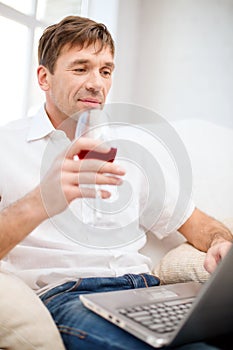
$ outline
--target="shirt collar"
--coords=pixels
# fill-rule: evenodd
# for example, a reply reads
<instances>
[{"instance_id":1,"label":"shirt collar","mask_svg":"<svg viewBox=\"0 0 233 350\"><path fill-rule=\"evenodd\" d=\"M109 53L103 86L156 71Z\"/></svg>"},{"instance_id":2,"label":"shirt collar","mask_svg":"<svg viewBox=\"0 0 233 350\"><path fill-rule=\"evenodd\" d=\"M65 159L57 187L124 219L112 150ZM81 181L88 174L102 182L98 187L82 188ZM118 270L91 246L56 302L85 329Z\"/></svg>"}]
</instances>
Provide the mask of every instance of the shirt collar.
<instances>
[{"instance_id":1,"label":"shirt collar","mask_svg":"<svg viewBox=\"0 0 233 350\"><path fill-rule=\"evenodd\" d=\"M53 132L55 129L46 113L44 106L41 106L41 107L35 115L31 117L31 119L27 136L27 140L28 142L43 138Z\"/></svg>"}]
</instances>

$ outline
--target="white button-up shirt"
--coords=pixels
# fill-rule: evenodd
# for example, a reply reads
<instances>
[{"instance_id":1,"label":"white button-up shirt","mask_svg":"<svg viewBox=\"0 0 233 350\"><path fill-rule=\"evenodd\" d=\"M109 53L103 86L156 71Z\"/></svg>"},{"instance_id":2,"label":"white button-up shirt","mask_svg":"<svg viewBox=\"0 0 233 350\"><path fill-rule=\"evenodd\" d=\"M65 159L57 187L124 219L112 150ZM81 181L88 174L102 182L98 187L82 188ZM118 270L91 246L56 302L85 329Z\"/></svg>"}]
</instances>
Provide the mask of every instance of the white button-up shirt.
<instances>
[{"instance_id":1,"label":"white button-up shirt","mask_svg":"<svg viewBox=\"0 0 233 350\"><path fill-rule=\"evenodd\" d=\"M36 290L71 279L77 279L81 277L92 277L117 276L127 273L136 273L151 272L151 262L149 258L138 252L146 244L146 236L145 231L150 230L160 238L167 236L172 231L167 229L176 204L179 188L170 170L166 172L169 167L168 163L164 165L166 156L160 146L156 144L152 153L148 153L147 158L141 150L146 147L149 140L142 139L139 129L131 129L127 126L115 130L121 140L119 152L115 161L120 163L126 170L123 185L112 189L113 193L112 198L102 203L102 212L101 222L105 223L103 227L95 228L82 222L84 216L89 219L92 214L92 206L95 200L87 200L84 204L82 199L74 200L64 212L45 221L35 229L19 244L11 251L1 263L1 269L15 273L21 278L32 288ZM17 120L8 124L0 129L0 183L1 209L25 195L39 183L46 169L51 164L50 159L71 143L63 131L54 128L42 107L35 116ZM194 206L190 199L185 211L172 229L174 231L182 225L192 213ZM156 162L150 161L156 152ZM127 151L127 142L129 146Z\"/></svg>"}]
</instances>

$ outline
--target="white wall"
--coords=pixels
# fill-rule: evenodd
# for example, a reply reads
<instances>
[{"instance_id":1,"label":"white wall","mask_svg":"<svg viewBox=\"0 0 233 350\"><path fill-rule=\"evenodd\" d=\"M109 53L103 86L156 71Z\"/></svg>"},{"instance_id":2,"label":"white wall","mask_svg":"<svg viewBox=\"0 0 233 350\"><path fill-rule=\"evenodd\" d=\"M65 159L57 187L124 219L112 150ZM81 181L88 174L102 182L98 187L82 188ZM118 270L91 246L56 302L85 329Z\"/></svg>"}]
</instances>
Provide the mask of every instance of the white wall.
<instances>
[{"instance_id":1,"label":"white wall","mask_svg":"<svg viewBox=\"0 0 233 350\"><path fill-rule=\"evenodd\" d=\"M118 13L117 47L118 51L116 59L117 66L112 95L112 100L120 102L130 102L151 108L169 120L192 118L199 118L226 125L233 126L233 0L119 0Z\"/></svg>"},{"instance_id":2,"label":"white wall","mask_svg":"<svg viewBox=\"0 0 233 350\"><path fill-rule=\"evenodd\" d=\"M141 0L118 0L118 20L117 25L116 48L116 68L114 74L114 80L112 91L112 100L115 102L125 102L130 103L135 101L135 88L134 90L135 77L137 74L137 65L139 52L138 39L140 34L141 18Z\"/></svg>"},{"instance_id":3,"label":"white wall","mask_svg":"<svg viewBox=\"0 0 233 350\"><path fill-rule=\"evenodd\" d=\"M137 51L137 33L138 24L140 21L139 13L140 13L141 0L88 0L88 16L96 21L104 23L108 28L112 35L115 43L116 51L116 68L114 72L114 83L108 98L108 102L115 101L113 102L131 102L133 98L132 89L134 82L135 71L134 58ZM118 101L118 92L120 92L120 100ZM124 96L124 101L122 98Z\"/></svg>"},{"instance_id":4,"label":"white wall","mask_svg":"<svg viewBox=\"0 0 233 350\"><path fill-rule=\"evenodd\" d=\"M233 0L108 0L108 6L117 5L117 12L111 11L110 19L114 12L118 20L108 21L110 31L114 30L117 51L116 58L116 68L111 96L111 101L130 103L150 108L173 123L184 141L190 156L193 170L194 192L195 203L202 209L221 220L227 217L232 217L233 199L233 150L232 145L233 135ZM102 8L101 17L102 21L109 18L108 10ZM96 6L105 0L91 0Z\"/></svg>"}]
</instances>

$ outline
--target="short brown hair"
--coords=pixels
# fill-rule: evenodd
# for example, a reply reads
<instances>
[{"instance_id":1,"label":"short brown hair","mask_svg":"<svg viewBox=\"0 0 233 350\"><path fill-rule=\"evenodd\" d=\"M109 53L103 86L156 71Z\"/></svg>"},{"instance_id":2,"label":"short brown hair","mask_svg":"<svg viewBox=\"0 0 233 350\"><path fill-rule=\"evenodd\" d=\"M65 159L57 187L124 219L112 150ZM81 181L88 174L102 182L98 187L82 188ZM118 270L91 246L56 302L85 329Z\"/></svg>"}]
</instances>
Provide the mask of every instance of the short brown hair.
<instances>
[{"instance_id":1,"label":"short brown hair","mask_svg":"<svg viewBox=\"0 0 233 350\"><path fill-rule=\"evenodd\" d=\"M83 46L87 47L92 44L96 44L97 40L100 44L99 52L106 46L109 46L112 54L114 57L114 42L110 33L105 25L84 17L76 16L69 16L66 17L58 23L50 26L45 29L39 41L38 52L38 58L39 64L43 65L48 68L53 75L56 62L63 47L68 44L71 47L77 44L82 50Z\"/></svg>"}]
</instances>

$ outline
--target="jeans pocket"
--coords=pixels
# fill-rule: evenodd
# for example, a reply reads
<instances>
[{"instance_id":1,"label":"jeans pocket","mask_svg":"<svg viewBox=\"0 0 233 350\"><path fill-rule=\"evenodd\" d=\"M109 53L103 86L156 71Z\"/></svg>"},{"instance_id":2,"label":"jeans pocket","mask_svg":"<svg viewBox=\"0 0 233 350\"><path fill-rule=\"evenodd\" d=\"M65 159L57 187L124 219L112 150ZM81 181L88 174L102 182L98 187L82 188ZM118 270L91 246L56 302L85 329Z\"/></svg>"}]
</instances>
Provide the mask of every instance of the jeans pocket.
<instances>
[{"instance_id":1,"label":"jeans pocket","mask_svg":"<svg viewBox=\"0 0 233 350\"><path fill-rule=\"evenodd\" d=\"M53 288L50 290L46 292L40 297L44 304L46 305L50 302L55 298L60 295L77 290L80 284L82 279L78 279L80 280L67 282L63 284Z\"/></svg>"}]
</instances>

